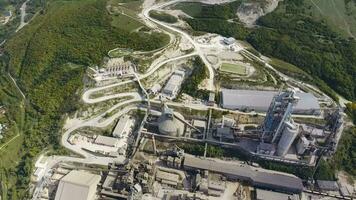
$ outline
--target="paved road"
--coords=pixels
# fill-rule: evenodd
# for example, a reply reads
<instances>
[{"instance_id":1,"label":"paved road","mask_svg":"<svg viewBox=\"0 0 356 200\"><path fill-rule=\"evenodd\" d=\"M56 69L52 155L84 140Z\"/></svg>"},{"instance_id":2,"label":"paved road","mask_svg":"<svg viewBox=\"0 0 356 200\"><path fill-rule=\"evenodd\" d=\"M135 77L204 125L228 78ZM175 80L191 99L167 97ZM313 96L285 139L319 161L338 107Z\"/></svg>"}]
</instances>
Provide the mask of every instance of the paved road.
<instances>
[{"instance_id":1,"label":"paved road","mask_svg":"<svg viewBox=\"0 0 356 200\"><path fill-rule=\"evenodd\" d=\"M117 104L105 112L96 117L75 125L67 129L62 136L61 140L61 144L66 148L86 158L94 157L94 156L86 151L75 145L73 145L68 142L68 138L69 138L71 133L76 130L80 128L87 127L95 127L102 128L106 127L112 123L113 123L115 119L116 119L124 114L128 113L129 111L137 109L137 106L130 106L131 104L136 103L142 102L142 99L140 99L135 98L127 101L121 102ZM108 118L104 118L105 114L109 113L120 107L124 107L122 106L126 106L125 108L112 115ZM100 160L99 158L98 161Z\"/></svg>"},{"instance_id":2,"label":"paved road","mask_svg":"<svg viewBox=\"0 0 356 200\"><path fill-rule=\"evenodd\" d=\"M207 67L209 72L208 90L213 91L215 90L214 81L214 70L211 64L209 63L200 47L193 39L190 35L183 31L179 29L169 25L165 23L152 18L149 15L149 11L157 9L162 8L175 3L185 1L183 0L175 0L167 2L160 4L158 4L143 10L142 15L148 20L157 24L170 30L178 33L187 39L193 46L195 50L202 60Z\"/></svg>"},{"instance_id":3,"label":"paved road","mask_svg":"<svg viewBox=\"0 0 356 200\"><path fill-rule=\"evenodd\" d=\"M141 80L146 78L153 74L156 71L161 67L166 64L173 61L182 59L190 57L197 55L197 53L196 52L192 52L192 53L176 57L168 59L158 63L154 63L150 66L150 70L146 73L142 75L139 75L139 79ZM86 103L86 101L91 102L90 97L93 93L98 92L102 90L108 89L128 84L137 81L133 79L134 80L130 80L117 83L109 85L93 88L88 90L83 94L82 98ZM111 95L108 97L103 97L103 99L108 100L116 97L113 96L115 95Z\"/></svg>"},{"instance_id":4,"label":"paved road","mask_svg":"<svg viewBox=\"0 0 356 200\"><path fill-rule=\"evenodd\" d=\"M83 97L82 98L85 103L89 104L93 104L105 101L112 99L127 97L131 97L135 99L140 99L141 97L139 93L137 92L124 92L126 93L121 93L109 95L104 96L96 98L91 99L89 95L91 94L89 93L84 93Z\"/></svg>"}]
</instances>

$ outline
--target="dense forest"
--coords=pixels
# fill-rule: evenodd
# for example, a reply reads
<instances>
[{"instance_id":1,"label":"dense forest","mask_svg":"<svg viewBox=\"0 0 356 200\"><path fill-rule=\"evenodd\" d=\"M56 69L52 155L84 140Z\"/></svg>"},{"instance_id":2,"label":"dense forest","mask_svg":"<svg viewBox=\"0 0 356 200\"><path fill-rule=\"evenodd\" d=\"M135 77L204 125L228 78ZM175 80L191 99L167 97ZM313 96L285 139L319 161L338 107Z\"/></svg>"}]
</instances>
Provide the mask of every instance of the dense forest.
<instances>
[{"instance_id":1,"label":"dense forest","mask_svg":"<svg viewBox=\"0 0 356 200\"><path fill-rule=\"evenodd\" d=\"M159 33L151 34L140 32L130 32L111 26L111 17L106 10L106 1L94 0L84 1L79 0L75 1L51 1L44 12L40 13L32 22L13 37L8 40L5 47L5 54L2 59L1 71L7 70L14 76L27 98L24 104L25 112L25 123L22 132L24 137L21 149L17 156L20 160L15 172L0 168L0 175L4 173L8 180L8 187L14 188L7 192L7 198L12 199L23 199L29 184L29 177L32 171L32 165L36 155L44 149L57 151L61 150L59 144L60 130L63 125L63 115L75 111L79 101L79 93L82 86L84 72L88 65L99 64L109 50L118 47L128 48L136 50L153 50L166 44L169 40L169 36Z\"/></svg>"}]
</instances>

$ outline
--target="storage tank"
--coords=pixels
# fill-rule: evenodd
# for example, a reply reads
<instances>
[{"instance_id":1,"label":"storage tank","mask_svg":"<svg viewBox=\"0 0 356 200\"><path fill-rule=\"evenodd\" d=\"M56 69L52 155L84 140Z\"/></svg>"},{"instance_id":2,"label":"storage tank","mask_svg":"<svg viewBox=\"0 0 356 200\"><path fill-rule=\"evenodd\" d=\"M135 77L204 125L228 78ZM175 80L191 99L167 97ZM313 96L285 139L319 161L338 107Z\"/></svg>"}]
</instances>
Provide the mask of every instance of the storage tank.
<instances>
[{"instance_id":1,"label":"storage tank","mask_svg":"<svg viewBox=\"0 0 356 200\"><path fill-rule=\"evenodd\" d=\"M172 109L169 108L165 105L163 109L163 111L158 121L159 124L158 125L159 132L164 135L166 135L178 137L182 136L184 132L184 126L183 122L177 119L174 115L179 115L180 118L184 120L184 117L182 116L178 113L174 113Z\"/></svg>"},{"instance_id":2,"label":"storage tank","mask_svg":"<svg viewBox=\"0 0 356 200\"><path fill-rule=\"evenodd\" d=\"M285 127L283 131L282 135L279 141L277 149L277 155L280 156L285 156L298 134L298 130L299 130L298 126L295 125L289 121L285 122Z\"/></svg>"},{"instance_id":3,"label":"storage tank","mask_svg":"<svg viewBox=\"0 0 356 200\"><path fill-rule=\"evenodd\" d=\"M310 145L311 142L305 137L303 136L301 137L300 137L296 145L297 153L298 155L302 155Z\"/></svg>"}]
</instances>

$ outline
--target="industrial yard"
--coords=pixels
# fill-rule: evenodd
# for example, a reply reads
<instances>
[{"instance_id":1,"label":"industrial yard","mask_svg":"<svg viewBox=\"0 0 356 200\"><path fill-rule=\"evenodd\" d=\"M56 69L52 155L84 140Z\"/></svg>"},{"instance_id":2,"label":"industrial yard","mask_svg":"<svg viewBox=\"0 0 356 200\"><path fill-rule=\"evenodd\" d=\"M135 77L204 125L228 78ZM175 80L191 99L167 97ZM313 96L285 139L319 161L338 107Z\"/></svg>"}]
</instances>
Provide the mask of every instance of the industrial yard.
<instances>
[{"instance_id":1,"label":"industrial yard","mask_svg":"<svg viewBox=\"0 0 356 200\"><path fill-rule=\"evenodd\" d=\"M87 72L86 86L82 92L81 100L84 105L76 114L69 116L63 129L61 145L69 151L70 155L48 155L44 153L38 158L32 175L31 188L33 199L78 200L107 199L156 200L191 199L286 200L323 199L353 199L356 191L354 186L341 181L318 180L313 176L321 160L330 158L335 152L348 120L340 105L313 85L299 81L278 71L271 66L266 57L255 55L238 40L210 33L193 36L181 29L179 21L173 25L150 17L149 12L155 10L163 11L181 0L156 3L146 0L138 16L148 27L155 28L170 35L171 41L166 47L150 52L139 52L119 48L110 50L100 66L90 66ZM305 170L305 174L268 168L267 164L273 165ZM205 70L197 71L197 63L201 63Z\"/></svg>"}]
</instances>

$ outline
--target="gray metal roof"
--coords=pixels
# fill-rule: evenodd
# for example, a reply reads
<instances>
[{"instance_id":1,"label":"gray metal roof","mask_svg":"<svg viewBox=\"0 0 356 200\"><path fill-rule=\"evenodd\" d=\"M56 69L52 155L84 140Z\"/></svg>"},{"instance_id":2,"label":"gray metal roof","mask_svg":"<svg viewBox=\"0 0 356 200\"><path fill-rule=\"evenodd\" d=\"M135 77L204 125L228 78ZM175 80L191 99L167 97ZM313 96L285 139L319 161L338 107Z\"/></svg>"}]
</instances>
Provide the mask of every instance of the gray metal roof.
<instances>
[{"instance_id":1,"label":"gray metal roof","mask_svg":"<svg viewBox=\"0 0 356 200\"><path fill-rule=\"evenodd\" d=\"M240 180L246 181L250 182L253 186L261 188L284 191L294 193L300 193L303 188L302 180L295 176L264 171L257 171L249 166L247 165L238 165L230 163L224 162L220 162L216 161L193 156L186 154L184 162L184 167L191 168L202 169L227 175L231 177L234 177Z\"/></svg>"},{"instance_id":2,"label":"gray metal roof","mask_svg":"<svg viewBox=\"0 0 356 200\"><path fill-rule=\"evenodd\" d=\"M175 92L182 82L183 78L181 75L177 74L173 74L168 81L163 90L165 94L166 93L170 94Z\"/></svg>"},{"instance_id":3,"label":"gray metal roof","mask_svg":"<svg viewBox=\"0 0 356 200\"><path fill-rule=\"evenodd\" d=\"M222 89L221 94L222 92L222 107L230 109L253 109L256 111L267 111L271 103L274 96L279 93L276 91L272 91L250 90L242 90ZM303 111L315 110L316 111L320 110L320 106L317 99L313 94L309 93L305 93L297 92L295 96L300 98L298 102L293 109L293 113L297 113Z\"/></svg>"},{"instance_id":4,"label":"gray metal roof","mask_svg":"<svg viewBox=\"0 0 356 200\"><path fill-rule=\"evenodd\" d=\"M296 195L292 195L281 193L265 190L260 189L256 189L256 196L257 200L297 200L300 198Z\"/></svg>"},{"instance_id":5,"label":"gray metal roof","mask_svg":"<svg viewBox=\"0 0 356 200\"><path fill-rule=\"evenodd\" d=\"M320 109L320 106L317 99L313 94L309 93L305 93L297 92L295 96L296 96L300 98L298 102L294 108L294 109L298 110L298 109L302 110L315 109Z\"/></svg>"},{"instance_id":6,"label":"gray metal roof","mask_svg":"<svg viewBox=\"0 0 356 200\"><path fill-rule=\"evenodd\" d=\"M237 90L223 89L222 92L223 107L230 108L228 107L239 109L240 107L253 108L260 108L264 110L267 110L273 98L277 93L278 92L270 91L264 91L242 90Z\"/></svg>"},{"instance_id":7,"label":"gray metal roof","mask_svg":"<svg viewBox=\"0 0 356 200\"><path fill-rule=\"evenodd\" d=\"M95 140L95 143L104 145L109 146L116 146L118 142L118 139L117 138L109 137L100 135L99 134Z\"/></svg>"},{"instance_id":8,"label":"gray metal roof","mask_svg":"<svg viewBox=\"0 0 356 200\"><path fill-rule=\"evenodd\" d=\"M128 124L130 117L129 115L124 115L126 116L121 117L116 126L115 127L114 131L113 132L113 136L118 137L122 137L123 132L126 128L126 127Z\"/></svg>"},{"instance_id":9,"label":"gray metal roof","mask_svg":"<svg viewBox=\"0 0 356 200\"><path fill-rule=\"evenodd\" d=\"M99 175L92 174L87 172L73 170L63 178L61 179L56 193L55 200L66 200L70 199L83 200L91 200L93 199L96 192L96 188L101 178Z\"/></svg>"},{"instance_id":10,"label":"gray metal roof","mask_svg":"<svg viewBox=\"0 0 356 200\"><path fill-rule=\"evenodd\" d=\"M336 181L332 181L320 180L315 181L317 182L318 187L322 190L327 190L334 191L339 190L339 187Z\"/></svg>"}]
</instances>

